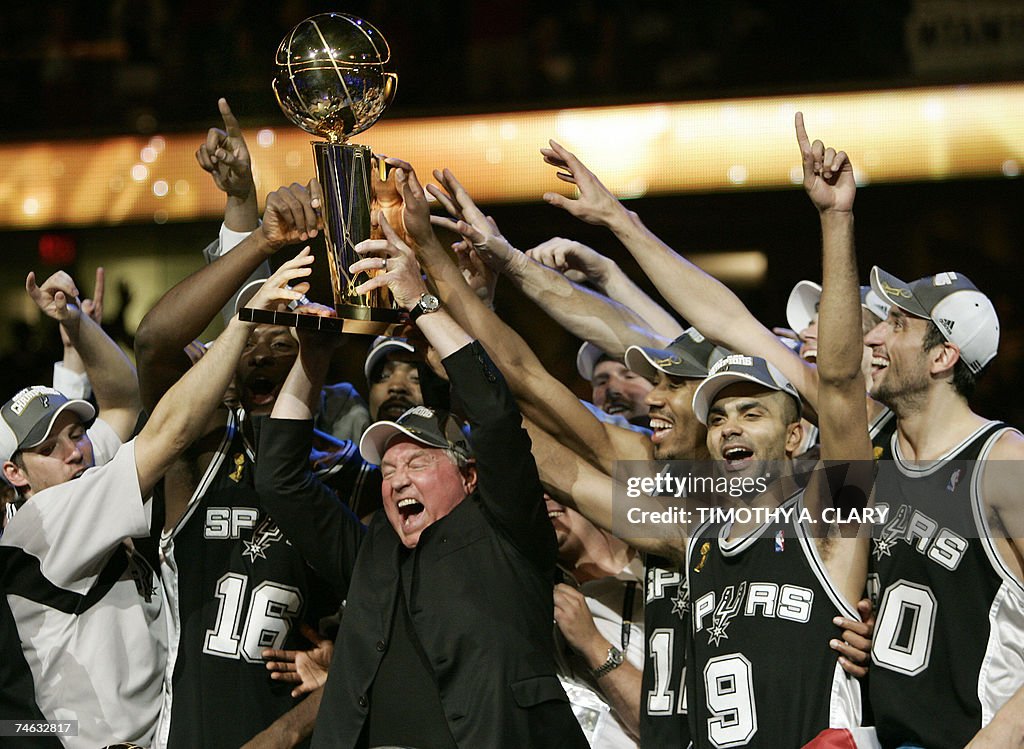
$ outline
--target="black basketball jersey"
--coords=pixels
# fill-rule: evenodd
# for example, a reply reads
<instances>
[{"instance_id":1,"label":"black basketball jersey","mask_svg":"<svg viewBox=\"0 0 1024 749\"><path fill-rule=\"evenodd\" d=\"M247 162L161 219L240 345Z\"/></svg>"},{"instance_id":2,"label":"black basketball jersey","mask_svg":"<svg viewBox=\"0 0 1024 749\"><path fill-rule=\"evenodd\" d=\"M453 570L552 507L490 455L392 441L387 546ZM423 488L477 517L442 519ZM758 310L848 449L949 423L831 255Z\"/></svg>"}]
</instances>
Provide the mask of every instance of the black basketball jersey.
<instances>
[{"instance_id":1,"label":"black basketball jersey","mask_svg":"<svg viewBox=\"0 0 1024 749\"><path fill-rule=\"evenodd\" d=\"M792 520L772 519L748 537L728 541L728 525L706 523L691 538L687 566L693 630L688 661L690 726L695 747L762 747L774 749L802 746L826 728L857 727L860 723L860 685L842 671L828 642L839 634L832 620L837 614L854 619L860 618L832 585L814 541L798 521L802 492L778 509L793 512Z\"/></svg>"},{"instance_id":2,"label":"black basketball jersey","mask_svg":"<svg viewBox=\"0 0 1024 749\"><path fill-rule=\"evenodd\" d=\"M254 488L254 453L243 436L237 417L231 414L219 447L178 524L162 538L164 582L179 635L169 657L172 676L170 710L169 747L239 747L297 704L287 683L271 680L261 655L264 648L300 648L308 646L297 630L303 620L316 628L319 618L337 612L342 596L308 566L261 506Z\"/></svg>"},{"instance_id":3,"label":"black basketball jersey","mask_svg":"<svg viewBox=\"0 0 1024 749\"><path fill-rule=\"evenodd\" d=\"M873 531L869 586L878 610L873 642L869 697L883 746L897 746L905 741L933 748L963 747L1024 681L1024 587L1004 565L989 530L981 494L981 467L991 448L1006 429L1002 424L989 422L940 459L924 467L904 462L895 443L893 460L881 463L876 484L876 507L888 507L886 523Z\"/></svg>"},{"instance_id":4,"label":"black basketball jersey","mask_svg":"<svg viewBox=\"0 0 1024 749\"><path fill-rule=\"evenodd\" d=\"M642 677L642 688L640 710L640 746L653 748L668 747L686 749L690 741L685 688L686 653L690 627L685 573L673 561L654 555L646 555L645 560L645 601L644 614L646 645L646 653Z\"/></svg>"}]
</instances>

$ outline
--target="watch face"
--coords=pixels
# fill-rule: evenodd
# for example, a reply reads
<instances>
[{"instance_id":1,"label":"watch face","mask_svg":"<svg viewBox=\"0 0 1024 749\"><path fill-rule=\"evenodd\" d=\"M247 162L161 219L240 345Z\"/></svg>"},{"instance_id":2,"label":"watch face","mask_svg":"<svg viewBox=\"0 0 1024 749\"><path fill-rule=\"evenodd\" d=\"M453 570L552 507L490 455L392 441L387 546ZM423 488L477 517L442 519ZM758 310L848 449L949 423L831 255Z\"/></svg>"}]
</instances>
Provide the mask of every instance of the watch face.
<instances>
[{"instance_id":1,"label":"watch face","mask_svg":"<svg viewBox=\"0 0 1024 749\"><path fill-rule=\"evenodd\" d=\"M436 296L429 294L424 294L419 301L419 305L423 310L425 312L431 312L437 310L440 305L440 301Z\"/></svg>"},{"instance_id":2,"label":"watch face","mask_svg":"<svg viewBox=\"0 0 1024 749\"><path fill-rule=\"evenodd\" d=\"M624 655L622 651L617 648L611 647L609 655L609 660L620 666L624 659Z\"/></svg>"}]
</instances>

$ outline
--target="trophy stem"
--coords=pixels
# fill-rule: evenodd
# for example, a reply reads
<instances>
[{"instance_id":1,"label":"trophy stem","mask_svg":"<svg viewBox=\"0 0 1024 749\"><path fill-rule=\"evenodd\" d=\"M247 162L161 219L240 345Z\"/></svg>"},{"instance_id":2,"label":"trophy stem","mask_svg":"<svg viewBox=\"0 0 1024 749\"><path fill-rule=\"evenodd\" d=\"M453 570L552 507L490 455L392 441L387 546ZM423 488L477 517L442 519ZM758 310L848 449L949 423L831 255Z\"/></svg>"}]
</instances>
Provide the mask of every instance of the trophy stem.
<instances>
[{"instance_id":1,"label":"trophy stem","mask_svg":"<svg viewBox=\"0 0 1024 749\"><path fill-rule=\"evenodd\" d=\"M354 277L348 271L349 266L361 258L354 251L355 245L371 236L370 213L374 195L371 180L373 165L373 152L368 146L323 142L313 142L315 168L324 193L323 215L326 245L335 303L339 316L359 320L358 331L378 335L390 332L401 320L401 310L395 309L388 288L377 289L363 295L357 294L355 288L369 278L369 274L361 273Z\"/></svg>"}]
</instances>

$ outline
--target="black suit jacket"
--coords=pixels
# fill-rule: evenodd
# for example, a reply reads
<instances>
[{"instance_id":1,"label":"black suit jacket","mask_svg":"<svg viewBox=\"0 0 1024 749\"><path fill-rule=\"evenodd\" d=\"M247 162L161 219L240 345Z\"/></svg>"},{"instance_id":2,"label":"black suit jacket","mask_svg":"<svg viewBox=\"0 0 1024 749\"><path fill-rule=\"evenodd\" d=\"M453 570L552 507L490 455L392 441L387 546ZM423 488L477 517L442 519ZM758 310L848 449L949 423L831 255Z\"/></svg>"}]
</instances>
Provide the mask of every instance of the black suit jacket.
<instances>
[{"instance_id":1,"label":"black suit jacket","mask_svg":"<svg viewBox=\"0 0 1024 749\"><path fill-rule=\"evenodd\" d=\"M411 619L431 666L451 733L460 747L584 747L588 746L555 674L551 637L553 617L552 584L557 548L528 438L506 383L478 343L472 343L444 360L458 404L472 425L470 440L477 460L478 487L448 515L432 524L420 536L409 605ZM381 511L364 532L355 520L327 498L309 474L307 466L309 422L271 420L262 427L257 484L269 512L315 568L347 590L347 601L314 735L313 747L356 747L370 708L368 694L385 651L398 592L400 540Z\"/></svg>"}]
</instances>

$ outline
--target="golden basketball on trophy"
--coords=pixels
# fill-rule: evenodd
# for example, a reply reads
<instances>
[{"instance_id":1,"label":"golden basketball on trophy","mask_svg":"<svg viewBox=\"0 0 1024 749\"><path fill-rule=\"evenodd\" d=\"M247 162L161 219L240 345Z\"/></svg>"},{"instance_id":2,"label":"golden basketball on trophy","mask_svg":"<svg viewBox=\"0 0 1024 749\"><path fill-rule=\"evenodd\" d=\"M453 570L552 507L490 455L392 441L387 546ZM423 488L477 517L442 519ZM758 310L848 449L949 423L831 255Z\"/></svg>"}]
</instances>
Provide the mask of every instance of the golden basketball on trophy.
<instances>
[{"instance_id":1,"label":"golden basketball on trophy","mask_svg":"<svg viewBox=\"0 0 1024 749\"><path fill-rule=\"evenodd\" d=\"M361 258L353 250L358 243L371 237L371 212L376 201L375 190L387 181L383 163L376 164L370 147L347 142L350 137L366 130L380 118L394 97L398 78L391 68L391 50L381 33L366 20L339 13L328 13L311 17L297 24L280 43L276 55L276 76L271 84L280 106L290 120L304 130L327 140L312 142L317 177L323 189L324 235L338 320L331 322L324 318L294 321L279 318L278 323L375 335L392 333L401 323L403 311L396 308L386 287L361 296L353 290L366 279L365 274L352 277L347 268Z\"/></svg>"}]
</instances>

